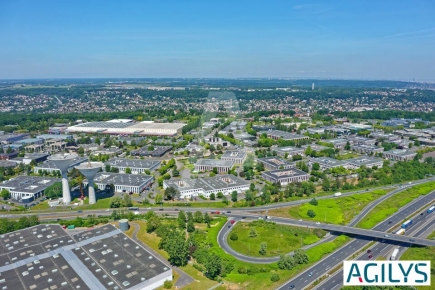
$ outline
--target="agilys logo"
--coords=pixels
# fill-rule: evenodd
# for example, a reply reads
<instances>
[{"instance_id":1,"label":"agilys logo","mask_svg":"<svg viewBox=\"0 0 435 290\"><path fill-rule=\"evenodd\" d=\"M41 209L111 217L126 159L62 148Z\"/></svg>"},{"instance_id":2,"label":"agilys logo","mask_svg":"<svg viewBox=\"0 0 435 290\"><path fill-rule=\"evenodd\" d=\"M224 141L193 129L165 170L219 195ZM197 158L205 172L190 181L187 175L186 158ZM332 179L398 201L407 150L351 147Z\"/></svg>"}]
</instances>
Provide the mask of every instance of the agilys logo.
<instances>
[{"instance_id":1,"label":"agilys logo","mask_svg":"<svg viewBox=\"0 0 435 290\"><path fill-rule=\"evenodd\" d=\"M343 282L344 286L361 286L365 285L378 286L396 286L400 285L417 286L431 286L431 266L430 261L343 261Z\"/></svg>"}]
</instances>

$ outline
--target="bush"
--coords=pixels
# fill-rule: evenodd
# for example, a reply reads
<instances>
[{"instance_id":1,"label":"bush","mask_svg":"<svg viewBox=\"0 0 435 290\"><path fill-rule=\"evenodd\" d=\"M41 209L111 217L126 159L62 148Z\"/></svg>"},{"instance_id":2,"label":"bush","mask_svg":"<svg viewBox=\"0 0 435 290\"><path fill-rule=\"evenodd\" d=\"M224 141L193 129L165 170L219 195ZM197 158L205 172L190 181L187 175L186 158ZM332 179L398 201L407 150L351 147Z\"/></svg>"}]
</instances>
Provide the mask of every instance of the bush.
<instances>
[{"instance_id":1,"label":"bush","mask_svg":"<svg viewBox=\"0 0 435 290\"><path fill-rule=\"evenodd\" d=\"M278 274L277 273L273 273L270 277L270 279L272 282L276 282L280 280L280 278Z\"/></svg>"},{"instance_id":2,"label":"bush","mask_svg":"<svg viewBox=\"0 0 435 290\"><path fill-rule=\"evenodd\" d=\"M241 274L246 274L247 273L247 269L244 267L242 266L238 268L238 273Z\"/></svg>"},{"instance_id":3,"label":"bush","mask_svg":"<svg viewBox=\"0 0 435 290\"><path fill-rule=\"evenodd\" d=\"M171 289L173 285L172 282L173 281L165 280L164 283L164 285L163 285L165 289Z\"/></svg>"},{"instance_id":4,"label":"bush","mask_svg":"<svg viewBox=\"0 0 435 290\"><path fill-rule=\"evenodd\" d=\"M312 218L314 218L316 215L316 213L311 209L310 208L307 212L307 215Z\"/></svg>"},{"instance_id":5,"label":"bush","mask_svg":"<svg viewBox=\"0 0 435 290\"><path fill-rule=\"evenodd\" d=\"M233 231L230 235L230 239L234 241L238 240L238 235L234 232Z\"/></svg>"},{"instance_id":6,"label":"bush","mask_svg":"<svg viewBox=\"0 0 435 290\"><path fill-rule=\"evenodd\" d=\"M313 198L310 202L311 205L317 206L318 204L318 200L317 202L316 198Z\"/></svg>"}]
</instances>

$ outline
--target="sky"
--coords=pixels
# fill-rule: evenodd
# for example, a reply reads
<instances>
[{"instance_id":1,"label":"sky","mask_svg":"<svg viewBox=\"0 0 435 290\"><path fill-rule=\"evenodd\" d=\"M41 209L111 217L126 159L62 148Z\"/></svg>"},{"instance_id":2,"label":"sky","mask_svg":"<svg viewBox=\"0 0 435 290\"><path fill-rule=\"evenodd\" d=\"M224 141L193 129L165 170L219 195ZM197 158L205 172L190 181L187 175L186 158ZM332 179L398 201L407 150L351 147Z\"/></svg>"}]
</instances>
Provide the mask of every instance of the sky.
<instances>
[{"instance_id":1,"label":"sky","mask_svg":"<svg viewBox=\"0 0 435 290\"><path fill-rule=\"evenodd\" d=\"M0 79L51 78L127 78L131 77L184 78L194 77L215 78L320 78L435 81L435 1L370 0L334 1L241 1L195 1L145 1L79 0L75 1L41 0L36 1L4 0L0 2Z\"/></svg>"}]
</instances>

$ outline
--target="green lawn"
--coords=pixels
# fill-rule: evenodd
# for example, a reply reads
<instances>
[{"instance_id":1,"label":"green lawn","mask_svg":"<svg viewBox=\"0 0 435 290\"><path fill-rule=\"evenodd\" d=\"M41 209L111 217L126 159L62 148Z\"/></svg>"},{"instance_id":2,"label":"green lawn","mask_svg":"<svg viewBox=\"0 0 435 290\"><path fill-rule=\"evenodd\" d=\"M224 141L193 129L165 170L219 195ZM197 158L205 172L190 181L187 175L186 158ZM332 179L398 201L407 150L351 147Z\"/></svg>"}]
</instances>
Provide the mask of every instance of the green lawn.
<instances>
[{"instance_id":1,"label":"green lawn","mask_svg":"<svg viewBox=\"0 0 435 290\"><path fill-rule=\"evenodd\" d=\"M358 154L354 153L345 153L347 154L340 155L336 158L339 160L344 160L354 158L359 156Z\"/></svg>"},{"instance_id":2,"label":"green lawn","mask_svg":"<svg viewBox=\"0 0 435 290\"><path fill-rule=\"evenodd\" d=\"M344 225L350 222L353 218L356 215L368 204L378 198L386 194L386 190L373 190L375 191L359 194L355 194L350 196L340 197L329 199L318 200L318 204L317 206L307 203L297 206L270 210L267 212L271 215L295 218L296 219L307 219L311 220ZM316 216L312 218L308 217L307 213L311 208L316 214Z\"/></svg>"},{"instance_id":3,"label":"green lawn","mask_svg":"<svg viewBox=\"0 0 435 290\"><path fill-rule=\"evenodd\" d=\"M231 240L228 235L228 243L234 250L242 254L250 256L263 257L278 256L284 253L288 253L302 247L302 246L312 244L316 242L325 235L324 231L317 229L308 229L300 227L295 227L275 224L262 221L255 221L250 223L240 222L235 225L231 233L237 234L238 238L236 241ZM259 254L260 245L263 241L267 243L267 251L265 255ZM251 229L255 229L257 236L255 237L250 237L250 233Z\"/></svg>"},{"instance_id":4,"label":"green lawn","mask_svg":"<svg viewBox=\"0 0 435 290\"><path fill-rule=\"evenodd\" d=\"M88 204L88 200L87 198L84 202L84 205L78 206L77 205L76 209L108 209L110 206L110 198L105 198L103 199L97 199L96 203L94 204Z\"/></svg>"},{"instance_id":5,"label":"green lawn","mask_svg":"<svg viewBox=\"0 0 435 290\"><path fill-rule=\"evenodd\" d=\"M433 261L435 261L435 247L409 247L403 254L400 259L401 260L428 260L432 261L431 265L431 280L432 286L416 286L417 289L433 289L433 285L435 280L435 264ZM430 236L433 236L434 232L433 234Z\"/></svg>"},{"instance_id":6,"label":"green lawn","mask_svg":"<svg viewBox=\"0 0 435 290\"><path fill-rule=\"evenodd\" d=\"M203 202L165 202L163 203L163 207L176 207L185 208L185 210L187 210L191 207L196 208L194 207L205 208L224 208L228 207L227 205L219 201L215 202L205 201ZM160 205L155 205L155 207L160 207Z\"/></svg>"},{"instance_id":7,"label":"green lawn","mask_svg":"<svg viewBox=\"0 0 435 290\"><path fill-rule=\"evenodd\" d=\"M404 206L409 203L416 198L422 195L426 195L435 189L435 182L431 182L427 183L414 186L392 196L381 203L372 209L369 214L356 225L358 227L368 229L373 228L377 224L390 216L398 211L398 209Z\"/></svg>"}]
</instances>

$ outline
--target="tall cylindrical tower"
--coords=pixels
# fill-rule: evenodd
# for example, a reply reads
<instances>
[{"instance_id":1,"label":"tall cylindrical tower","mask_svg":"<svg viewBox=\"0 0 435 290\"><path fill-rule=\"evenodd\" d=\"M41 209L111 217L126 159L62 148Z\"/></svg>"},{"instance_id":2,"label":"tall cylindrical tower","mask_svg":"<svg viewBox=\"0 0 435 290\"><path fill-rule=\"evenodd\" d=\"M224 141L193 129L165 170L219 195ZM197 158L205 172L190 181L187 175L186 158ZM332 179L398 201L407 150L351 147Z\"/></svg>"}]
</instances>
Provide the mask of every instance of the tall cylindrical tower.
<instances>
[{"instance_id":1,"label":"tall cylindrical tower","mask_svg":"<svg viewBox=\"0 0 435 290\"><path fill-rule=\"evenodd\" d=\"M103 163L99 162L86 162L74 167L78 170L85 176L88 181L89 203L89 204L93 204L96 203L96 197L94 187L94 178L95 176L98 172L104 165Z\"/></svg>"},{"instance_id":2,"label":"tall cylindrical tower","mask_svg":"<svg viewBox=\"0 0 435 290\"><path fill-rule=\"evenodd\" d=\"M71 197L70 190L67 177L67 171L70 166L78 159L78 155L74 153L60 153L52 155L47 158L52 162L60 169L62 177L62 185L63 201L66 205L67 204L71 202Z\"/></svg>"}]
</instances>

